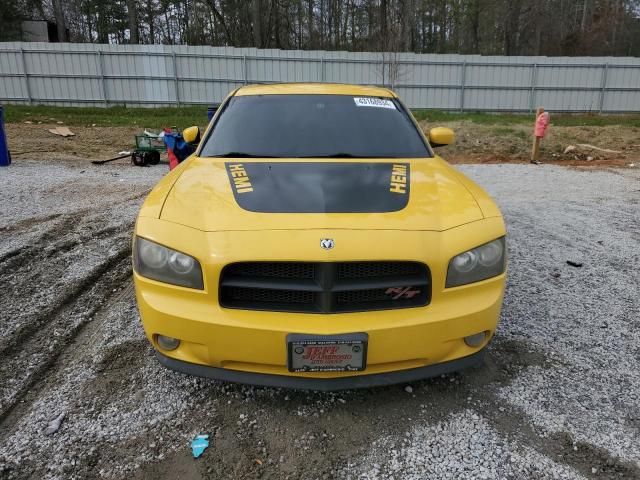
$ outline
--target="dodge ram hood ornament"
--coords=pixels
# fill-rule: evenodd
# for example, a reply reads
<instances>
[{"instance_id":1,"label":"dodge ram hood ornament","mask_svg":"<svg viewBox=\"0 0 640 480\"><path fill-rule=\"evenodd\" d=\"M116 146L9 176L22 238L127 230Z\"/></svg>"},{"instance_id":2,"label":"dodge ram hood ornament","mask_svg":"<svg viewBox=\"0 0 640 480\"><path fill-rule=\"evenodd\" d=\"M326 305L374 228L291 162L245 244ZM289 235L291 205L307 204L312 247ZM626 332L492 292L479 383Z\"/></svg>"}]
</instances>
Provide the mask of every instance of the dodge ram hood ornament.
<instances>
[{"instance_id":1,"label":"dodge ram hood ornament","mask_svg":"<svg viewBox=\"0 0 640 480\"><path fill-rule=\"evenodd\" d=\"M334 248L335 244L334 240L329 238L325 238L320 240L320 246L322 249L329 250Z\"/></svg>"}]
</instances>

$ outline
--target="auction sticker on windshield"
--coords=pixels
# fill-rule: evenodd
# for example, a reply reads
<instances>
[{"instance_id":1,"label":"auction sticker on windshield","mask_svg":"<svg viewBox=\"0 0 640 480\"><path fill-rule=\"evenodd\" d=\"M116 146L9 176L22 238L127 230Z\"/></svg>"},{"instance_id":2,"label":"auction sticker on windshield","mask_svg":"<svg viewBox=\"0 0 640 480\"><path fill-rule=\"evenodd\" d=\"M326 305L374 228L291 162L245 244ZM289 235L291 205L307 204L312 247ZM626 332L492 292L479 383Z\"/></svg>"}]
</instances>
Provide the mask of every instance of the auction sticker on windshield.
<instances>
[{"instance_id":1,"label":"auction sticker on windshield","mask_svg":"<svg viewBox=\"0 0 640 480\"><path fill-rule=\"evenodd\" d=\"M303 335L292 334L287 336L288 358L289 371L297 372L346 371L363 371L366 365L367 334L353 334L329 336Z\"/></svg>"},{"instance_id":2,"label":"auction sticker on windshield","mask_svg":"<svg viewBox=\"0 0 640 480\"><path fill-rule=\"evenodd\" d=\"M373 107L391 109L396 109L395 105L391 100L371 97L354 97L354 101L357 107Z\"/></svg>"}]
</instances>

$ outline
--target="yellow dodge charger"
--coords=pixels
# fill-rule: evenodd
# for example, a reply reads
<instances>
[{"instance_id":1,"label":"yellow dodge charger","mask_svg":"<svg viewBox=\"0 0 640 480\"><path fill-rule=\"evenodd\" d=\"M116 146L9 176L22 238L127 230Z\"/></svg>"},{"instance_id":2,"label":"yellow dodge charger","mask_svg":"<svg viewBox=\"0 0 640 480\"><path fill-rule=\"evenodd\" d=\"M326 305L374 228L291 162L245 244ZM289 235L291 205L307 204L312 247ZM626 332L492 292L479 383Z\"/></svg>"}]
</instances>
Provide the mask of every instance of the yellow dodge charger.
<instances>
[{"instance_id":1,"label":"yellow dodge charger","mask_svg":"<svg viewBox=\"0 0 640 480\"><path fill-rule=\"evenodd\" d=\"M452 130L434 127L426 137L396 94L385 88L328 84L249 85L232 92L221 105L193 155L164 177L144 201L134 230L133 257L136 296L144 329L163 366L185 373L242 383L322 390L367 387L412 381L460 369L478 363L497 326L505 287L505 227L501 213L489 196L477 185L433 153L432 149L453 142ZM194 127L183 132L187 141L197 139Z\"/></svg>"}]
</instances>

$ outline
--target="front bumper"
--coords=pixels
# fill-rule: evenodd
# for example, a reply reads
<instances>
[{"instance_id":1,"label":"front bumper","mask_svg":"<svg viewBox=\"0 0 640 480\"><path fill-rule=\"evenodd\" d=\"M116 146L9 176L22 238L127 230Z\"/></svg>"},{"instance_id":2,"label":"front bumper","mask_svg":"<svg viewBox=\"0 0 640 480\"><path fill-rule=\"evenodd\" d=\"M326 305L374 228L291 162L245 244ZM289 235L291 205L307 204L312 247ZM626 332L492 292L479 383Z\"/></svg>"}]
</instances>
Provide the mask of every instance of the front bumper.
<instances>
[{"instance_id":1,"label":"front bumper","mask_svg":"<svg viewBox=\"0 0 640 480\"><path fill-rule=\"evenodd\" d=\"M448 301L435 302L425 307L382 311L323 315L214 309L210 306L200 315L196 304L169 298L153 288L139 288L147 281L136 276L138 302L146 335L158 352L158 357L164 366L186 373L236 382L306 389L331 390L385 385L416 380L464 368L480 360L482 352L495 332L501 308L504 280L502 276L471 286L458 288ZM292 333L311 335L346 334L355 332L366 333L369 341L366 370L358 372L290 372L287 367L287 336ZM174 351L163 351L157 343L158 334L180 339L180 346ZM486 340L476 348L467 345L463 338L486 331Z\"/></svg>"},{"instance_id":2,"label":"front bumper","mask_svg":"<svg viewBox=\"0 0 640 480\"><path fill-rule=\"evenodd\" d=\"M452 288L444 288L448 260L458 253L478 244L488 237L497 238L505 233L502 219L490 219L443 232L410 232L380 231L375 233L378 244L364 252L363 245L370 245L371 231L335 231L331 233L340 247L328 252L317 247L317 239L328 235L323 231L260 231L260 241L269 248L256 251L256 232L231 232L205 233L161 221L138 219L137 234L197 257L202 265L205 278L205 290L199 291L164 284L134 274L137 300L144 329L148 339L161 354L160 359L164 365L182 372L239 382L326 390L363 387L410 381L463 368L474 361L493 336L499 319L506 274L473 284ZM330 314L312 314L226 309L219 305L217 286L222 266L248 258L254 261L285 261L303 258L312 261L402 260L425 262L432 269L432 303L423 307L389 310ZM366 370L358 372L288 372L286 340L288 334L323 335L349 334L356 332L366 333L369 337ZM158 334L180 339L180 346L171 352L160 349L156 339ZM486 332L486 341L475 348L466 345L463 338L480 332Z\"/></svg>"},{"instance_id":3,"label":"front bumper","mask_svg":"<svg viewBox=\"0 0 640 480\"><path fill-rule=\"evenodd\" d=\"M259 386L321 391L332 391L387 386L402 383L407 383L439 376L482 364L485 353L484 349L465 357L438 364L404 370L374 374L332 378L315 378L268 374L238 371L195 364L170 358L157 351L156 356L161 364L169 369L190 375L237 383Z\"/></svg>"}]
</instances>

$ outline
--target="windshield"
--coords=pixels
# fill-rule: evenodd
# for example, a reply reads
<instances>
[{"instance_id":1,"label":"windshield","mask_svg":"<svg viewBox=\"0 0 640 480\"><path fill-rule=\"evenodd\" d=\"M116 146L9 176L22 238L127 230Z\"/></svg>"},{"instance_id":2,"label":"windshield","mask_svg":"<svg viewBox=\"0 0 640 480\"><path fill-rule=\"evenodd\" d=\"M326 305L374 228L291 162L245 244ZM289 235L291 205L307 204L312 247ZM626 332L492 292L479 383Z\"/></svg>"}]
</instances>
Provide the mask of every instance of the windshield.
<instances>
[{"instance_id":1,"label":"windshield","mask_svg":"<svg viewBox=\"0 0 640 480\"><path fill-rule=\"evenodd\" d=\"M339 95L263 95L232 97L219 116L200 153L201 156L237 157L326 158L396 158L431 157L429 150L408 114L396 99Z\"/></svg>"}]
</instances>

